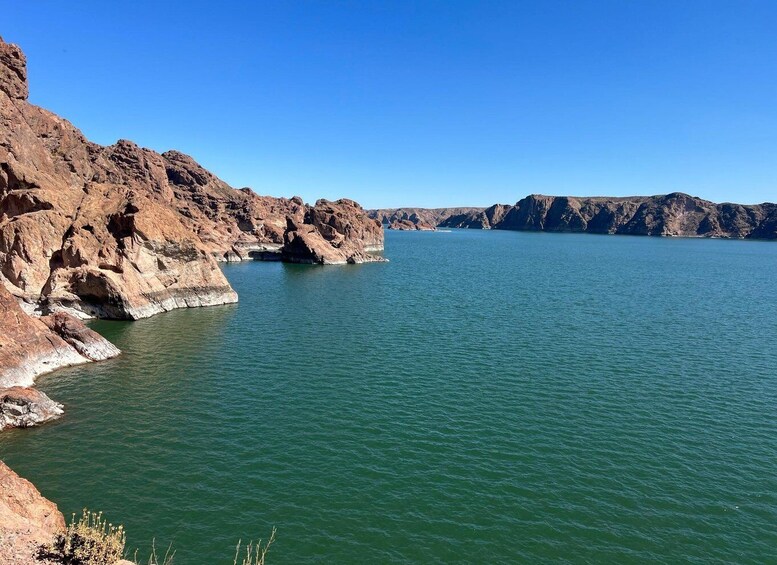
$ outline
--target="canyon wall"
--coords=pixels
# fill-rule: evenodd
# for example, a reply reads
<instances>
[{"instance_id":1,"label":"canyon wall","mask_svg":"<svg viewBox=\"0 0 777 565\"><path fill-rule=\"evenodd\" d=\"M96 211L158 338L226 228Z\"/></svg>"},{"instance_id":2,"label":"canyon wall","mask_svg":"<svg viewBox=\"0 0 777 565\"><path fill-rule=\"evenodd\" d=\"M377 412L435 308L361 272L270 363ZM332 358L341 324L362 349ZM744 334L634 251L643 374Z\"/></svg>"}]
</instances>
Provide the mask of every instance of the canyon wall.
<instances>
[{"instance_id":1,"label":"canyon wall","mask_svg":"<svg viewBox=\"0 0 777 565\"><path fill-rule=\"evenodd\" d=\"M577 197L530 195L513 205L497 204L485 209L471 209L449 215L441 214L436 210L404 209L397 210L413 210L414 215L404 218L410 221L417 218L433 218L436 227L517 230L526 231L581 232L605 234L763 239L777 239L777 205L770 203L747 205L728 203L718 204L682 193L672 193L667 195L626 197ZM386 218L386 211L370 211L373 217Z\"/></svg>"},{"instance_id":2,"label":"canyon wall","mask_svg":"<svg viewBox=\"0 0 777 565\"><path fill-rule=\"evenodd\" d=\"M352 200L320 201L308 206L299 198L278 198L258 195L248 188L236 190L178 150L159 153L123 139L108 147L91 142L68 121L29 102L26 59L20 47L0 40L0 427L33 425L60 415L62 407L30 387L37 375L70 365L115 357L120 351L79 321L86 318L140 319L177 308L222 305L238 300L217 262L272 259L304 263L337 264L383 261L372 252L383 250L382 226Z\"/></svg>"},{"instance_id":3,"label":"canyon wall","mask_svg":"<svg viewBox=\"0 0 777 565\"><path fill-rule=\"evenodd\" d=\"M379 225L352 201L319 201L311 207L300 200L260 196L248 189L234 189L184 154L172 150L161 154L123 139L108 147L90 142L71 123L27 101L26 60L19 47L0 41L0 282L16 297L42 312L66 310L81 316L138 319L175 308L224 304L238 300L216 262L244 260L271 254L297 261L330 264L379 260L369 252L382 249L384 239ZM284 246L299 239L307 240L317 251L304 256L306 248L296 245L284 254Z\"/></svg>"}]
</instances>

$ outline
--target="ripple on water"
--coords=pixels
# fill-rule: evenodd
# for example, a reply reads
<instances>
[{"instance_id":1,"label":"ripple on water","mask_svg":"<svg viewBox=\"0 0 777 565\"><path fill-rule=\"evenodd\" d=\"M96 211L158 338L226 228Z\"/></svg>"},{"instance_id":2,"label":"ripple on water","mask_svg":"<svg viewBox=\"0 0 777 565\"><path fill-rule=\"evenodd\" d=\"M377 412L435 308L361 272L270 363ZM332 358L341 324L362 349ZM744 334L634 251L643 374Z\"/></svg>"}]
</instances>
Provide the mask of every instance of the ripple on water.
<instances>
[{"instance_id":1,"label":"ripple on water","mask_svg":"<svg viewBox=\"0 0 777 565\"><path fill-rule=\"evenodd\" d=\"M776 560L777 480L773 471L777 449L777 354L772 344L777 333L777 247L758 243L469 231L442 234L387 233L389 264L335 268L252 263L224 267L242 300L235 306L175 312L135 323L99 322L93 325L120 346L125 354L113 361L61 371L40 381L43 390L67 405L67 417L43 428L10 432L0 437L0 455L69 513L88 505L127 525L132 547L175 544L177 563L229 563L236 540L267 536L273 524L279 528L272 563L599 562L763 563Z\"/></svg>"}]
</instances>

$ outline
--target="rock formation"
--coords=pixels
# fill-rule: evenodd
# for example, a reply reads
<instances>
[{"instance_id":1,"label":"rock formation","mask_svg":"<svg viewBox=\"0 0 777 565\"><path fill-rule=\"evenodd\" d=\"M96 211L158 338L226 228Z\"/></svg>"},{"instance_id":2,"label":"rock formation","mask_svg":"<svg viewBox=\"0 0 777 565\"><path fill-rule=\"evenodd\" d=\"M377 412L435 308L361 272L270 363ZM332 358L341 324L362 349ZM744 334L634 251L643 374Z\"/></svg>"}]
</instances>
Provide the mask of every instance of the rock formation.
<instances>
[{"instance_id":1,"label":"rock formation","mask_svg":"<svg viewBox=\"0 0 777 565\"><path fill-rule=\"evenodd\" d=\"M50 563L37 559L39 548L43 545L51 542L57 533L65 528L65 519L55 504L44 498L31 482L20 477L4 463L0 460L0 563L7 565L28 565L34 563Z\"/></svg>"},{"instance_id":2,"label":"rock formation","mask_svg":"<svg viewBox=\"0 0 777 565\"><path fill-rule=\"evenodd\" d=\"M413 229L431 229L441 225L444 220L456 216L464 216L483 211L483 208L438 208L434 209L414 208L381 209L371 210L368 212L370 217L379 220L382 224L386 224L392 229L404 230ZM410 224L418 227L411 227Z\"/></svg>"},{"instance_id":3,"label":"rock formation","mask_svg":"<svg viewBox=\"0 0 777 565\"><path fill-rule=\"evenodd\" d=\"M260 197L248 189L235 190L183 154L173 150L160 154L123 140L107 148L90 142L69 122L27 102L25 59L18 47L0 42L0 280L12 294L45 312L67 310L85 316L137 319L175 308L233 303L238 299L217 265L217 260L245 260L268 253L325 263L372 261L368 251L382 249L382 232L360 207L351 201L323 202L308 207L299 199ZM289 217L295 226L310 225L334 251L301 257L298 249L281 254ZM327 225L325 218L334 216L339 220ZM343 209L343 215L332 211L333 205Z\"/></svg>"},{"instance_id":4,"label":"rock formation","mask_svg":"<svg viewBox=\"0 0 777 565\"><path fill-rule=\"evenodd\" d=\"M45 394L33 388L23 387L13 387L0 390L0 430L13 427L24 428L34 426L57 418L63 414L63 406L53 401Z\"/></svg>"},{"instance_id":5,"label":"rock formation","mask_svg":"<svg viewBox=\"0 0 777 565\"><path fill-rule=\"evenodd\" d=\"M644 197L574 197L531 195L512 205L497 204L486 209L471 209L445 216L440 210L400 209L391 214L380 210L369 212L374 218L391 219L396 213L399 218L411 210L416 218L429 217L435 219L437 227L592 233L667 236L764 239L777 239L777 204L744 205L727 203L718 204L682 193Z\"/></svg>"},{"instance_id":6,"label":"rock formation","mask_svg":"<svg viewBox=\"0 0 777 565\"><path fill-rule=\"evenodd\" d=\"M400 219L396 219L386 226L386 229L392 230L409 231L432 231L436 230L436 227L422 220Z\"/></svg>"},{"instance_id":7,"label":"rock formation","mask_svg":"<svg viewBox=\"0 0 777 565\"><path fill-rule=\"evenodd\" d=\"M62 415L62 406L35 389L30 388L36 376L62 367L111 358L119 354L119 350L104 338L88 328L79 320L64 312L41 317L30 316L22 310L17 301L4 287L0 285L0 430L10 427L27 427L40 424Z\"/></svg>"},{"instance_id":8,"label":"rock formation","mask_svg":"<svg viewBox=\"0 0 777 565\"><path fill-rule=\"evenodd\" d=\"M332 202L323 199L316 202L315 206L308 209L301 221L290 216L288 218L281 255L284 261L299 263L341 264L350 263L360 263L383 260L380 256L369 255L366 251L381 250L383 245L383 236L380 222L371 219L363 220L364 213L360 206L352 200L344 199Z\"/></svg>"},{"instance_id":9,"label":"rock formation","mask_svg":"<svg viewBox=\"0 0 777 565\"><path fill-rule=\"evenodd\" d=\"M27 315L19 305L17 301L4 287L0 285L0 389L18 386L31 386L36 376L59 368L112 357L119 355L119 350L98 334L85 327L82 322L65 313L60 313L39 318Z\"/></svg>"},{"instance_id":10,"label":"rock formation","mask_svg":"<svg viewBox=\"0 0 777 565\"><path fill-rule=\"evenodd\" d=\"M742 238L777 239L777 204L750 205L718 204L682 193L673 193L663 196L611 198L602 197L590 198L560 197L533 195L523 199L505 213L501 220L491 227L501 229L664 236Z\"/></svg>"},{"instance_id":11,"label":"rock formation","mask_svg":"<svg viewBox=\"0 0 777 565\"><path fill-rule=\"evenodd\" d=\"M218 265L218 261L273 259L327 264L381 261L369 252L383 250L383 229L351 200L321 201L310 207L301 200L259 196L248 188L234 189L184 154L173 150L160 154L123 139L108 147L89 142L71 123L28 102L26 59L19 47L0 41L0 393L11 399L0 416L7 425L28 425L45 420L41 406L51 415L56 411L34 392L6 388L31 386L36 375L65 366L113 357L120 351L75 318L92 317L138 319L176 308L217 305L236 302L237 298Z\"/></svg>"}]
</instances>

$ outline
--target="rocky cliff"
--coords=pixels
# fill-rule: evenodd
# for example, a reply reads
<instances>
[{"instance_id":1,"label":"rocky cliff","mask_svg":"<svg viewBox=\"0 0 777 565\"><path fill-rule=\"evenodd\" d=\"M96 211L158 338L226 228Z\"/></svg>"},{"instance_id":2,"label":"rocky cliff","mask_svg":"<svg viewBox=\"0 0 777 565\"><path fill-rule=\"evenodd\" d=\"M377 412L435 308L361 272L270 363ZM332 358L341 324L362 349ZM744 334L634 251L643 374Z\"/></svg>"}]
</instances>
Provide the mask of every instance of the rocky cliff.
<instances>
[{"instance_id":1,"label":"rocky cliff","mask_svg":"<svg viewBox=\"0 0 777 565\"><path fill-rule=\"evenodd\" d=\"M238 301L217 262L268 259L327 264L382 261L371 252L383 250L382 226L352 200L325 201L308 206L299 198L277 198L258 195L248 188L235 189L177 150L158 153L122 139L110 147L92 143L68 121L28 102L26 59L19 47L0 40L0 427L31 425L61 414L61 407L37 391L26 389L39 374L69 365L116 356L119 350L78 321L88 317L139 319L176 308L219 305Z\"/></svg>"},{"instance_id":2,"label":"rocky cliff","mask_svg":"<svg viewBox=\"0 0 777 565\"><path fill-rule=\"evenodd\" d=\"M392 221L391 223L386 225L386 229L392 230L409 231L433 231L437 229L436 226L430 224L420 220L402 219Z\"/></svg>"},{"instance_id":3,"label":"rocky cliff","mask_svg":"<svg viewBox=\"0 0 777 565\"><path fill-rule=\"evenodd\" d=\"M378 220L383 224L387 224L390 229L405 230L411 230L415 229L424 230L433 229L438 226L442 226L443 222L452 217L464 217L482 212L483 208L438 208L434 209L414 208L379 209L369 210L369 216Z\"/></svg>"},{"instance_id":4,"label":"rocky cliff","mask_svg":"<svg viewBox=\"0 0 777 565\"><path fill-rule=\"evenodd\" d=\"M69 122L28 102L25 57L18 47L0 41L0 280L11 293L44 312L66 309L78 315L138 319L175 308L233 303L238 299L218 267L217 260L244 260L270 253L321 263L363 262L377 259L368 253L383 248L380 226L352 201L320 202L310 207L298 199L262 197L247 189L235 190L182 153L171 151L160 154L125 140L106 147L91 143ZM288 236L289 226L321 236L316 253L301 258L299 246L284 255L283 246L295 238Z\"/></svg>"},{"instance_id":5,"label":"rocky cliff","mask_svg":"<svg viewBox=\"0 0 777 565\"><path fill-rule=\"evenodd\" d=\"M559 197L533 195L525 198L509 208L500 220L491 226L500 229L665 236L777 239L777 204L743 205L726 203L718 204L682 193L673 193L659 196L614 198L598 197L591 198Z\"/></svg>"},{"instance_id":6,"label":"rocky cliff","mask_svg":"<svg viewBox=\"0 0 777 565\"><path fill-rule=\"evenodd\" d=\"M718 204L682 193L674 193L666 195L640 197L575 197L531 195L513 205L497 204L486 209L470 209L448 215L437 210L403 209L397 210L412 210L415 218L433 217L439 227L541 231L664 236L777 239L777 204L744 205L728 203ZM374 218L392 217L383 211L370 211Z\"/></svg>"},{"instance_id":7,"label":"rocky cliff","mask_svg":"<svg viewBox=\"0 0 777 565\"><path fill-rule=\"evenodd\" d=\"M20 477L0 460L0 563L7 565L28 565L32 563L49 563L48 559L38 559L39 550L42 545L52 542L56 534L65 529L65 519L55 504L44 498L31 482Z\"/></svg>"}]
</instances>

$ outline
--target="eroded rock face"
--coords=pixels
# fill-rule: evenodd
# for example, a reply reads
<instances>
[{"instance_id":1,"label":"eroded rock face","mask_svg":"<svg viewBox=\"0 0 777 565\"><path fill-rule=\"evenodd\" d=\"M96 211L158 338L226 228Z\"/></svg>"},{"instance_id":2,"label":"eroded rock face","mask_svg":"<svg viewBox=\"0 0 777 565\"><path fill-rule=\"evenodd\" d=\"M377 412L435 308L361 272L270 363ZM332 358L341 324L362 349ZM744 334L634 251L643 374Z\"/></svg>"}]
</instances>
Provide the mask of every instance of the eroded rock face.
<instances>
[{"instance_id":1,"label":"eroded rock face","mask_svg":"<svg viewBox=\"0 0 777 565\"><path fill-rule=\"evenodd\" d=\"M49 563L37 560L39 548L53 540L57 533L65 529L65 519L55 504L44 498L32 483L20 477L4 463L0 460L0 563L7 565L29 565L33 563Z\"/></svg>"},{"instance_id":2,"label":"eroded rock face","mask_svg":"<svg viewBox=\"0 0 777 565\"><path fill-rule=\"evenodd\" d=\"M308 207L302 221L289 215L282 250L282 256L285 261L299 263L337 264L375 262L386 261L382 257L370 254L369 251L383 250L383 238L382 227L377 220L369 219L363 209L355 201L344 199L333 202L321 199L314 206Z\"/></svg>"},{"instance_id":3,"label":"eroded rock face","mask_svg":"<svg viewBox=\"0 0 777 565\"><path fill-rule=\"evenodd\" d=\"M728 204L717 204L681 193L673 193L667 195L646 197L608 198L584 198L532 195L518 202L493 227L500 229L533 230L664 236L745 238L757 238L772 239L777 238L777 231L769 224L777 215L777 206L770 204L751 206Z\"/></svg>"},{"instance_id":4,"label":"eroded rock face","mask_svg":"<svg viewBox=\"0 0 777 565\"><path fill-rule=\"evenodd\" d=\"M438 227L593 233L666 236L777 239L777 204L765 203L760 205L718 204L681 193L646 197L597 197L585 198L558 196L531 195L512 205L497 204L486 209L466 209L459 211L448 209L427 210L419 209L400 209L392 211L375 210L370 212L371 216L392 221L412 221L410 211L415 219L433 217Z\"/></svg>"},{"instance_id":5,"label":"eroded rock face","mask_svg":"<svg viewBox=\"0 0 777 565\"><path fill-rule=\"evenodd\" d=\"M87 328L78 320L66 315L58 315L42 319L31 316L24 312L16 299L0 284L0 389L16 386L31 386L36 376L60 368L115 356L120 352L103 337Z\"/></svg>"},{"instance_id":6,"label":"eroded rock face","mask_svg":"<svg viewBox=\"0 0 777 565\"><path fill-rule=\"evenodd\" d=\"M427 229L437 227L471 227L460 225L447 225L447 221L452 218L461 218L461 222L474 217L483 212L484 208L462 207L438 208L434 209L414 208L380 209L369 211L370 217L377 219L383 224L387 224L392 229L411 229L410 224L419 227L416 229Z\"/></svg>"},{"instance_id":7,"label":"eroded rock face","mask_svg":"<svg viewBox=\"0 0 777 565\"><path fill-rule=\"evenodd\" d=\"M400 219L392 221L390 224L388 224L386 229L404 231L433 231L437 228L421 220L414 221L409 219Z\"/></svg>"},{"instance_id":8,"label":"eroded rock face","mask_svg":"<svg viewBox=\"0 0 777 565\"><path fill-rule=\"evenodd\" d=\"M60 417L63 413L63 406L55 402L39 390L27 387L13 387L0 390L0 430L14 427L23 428L35 426Z\"/></svg>"},{"instance_id":9,"label":"eroded rock face","mask_svg":"<svg viewBox=\"0 0 777 565\"><path fill-rule=\"evenodd\" d=\"M25 100L28 96L28 89L26 63L26 59L22 51L18 46L6 44L6 48L0 49L0 90L6 93L10 98ZM0 36L0 44L4 43Z\"/></svg>"},{"instance_id":10,"label":"eroded rock face","mask_svg":"<svg viewBox=\"0 0 777 565\"><path fill-rule=\"evenodd\" d=\"M300 199L262 197L247 189L235 190L187 156L174 150L160 154L123 139L107 148L90 142L71 123L27 102L26 62L20 48L0 41L0 280L15 296L37 305L45 313L65 310L82 317L139 319L176 308L218 305L238 300L216 262L289 257L327 263L368 261L367 251L383 249L383 233L357 204L339 200L335 207L323 201L307 207ZM333 249L320 249L305 258L298 252L281 254L289 216L296 225L311 224L321 237L311 244L325 242Z\"/></svg>"},{"instance_id":11,"label":"eroded rock face","mask_svg":"<svg viewBox=\"0 0 777 565\"><path fill-rule=\"evenodd\" d=\"M92 144L68 122L25 101L18 83L24 79L24 60L17 47L0 42L0 58L4 63L3 77L17 77L17 81L0 89L0 274L13 295L40 303L44 310L68 309L86 316L138 318L182 306L219 304L236 301L236 296L205 247L173 208L174 190L169 186L164 157L123 140L108 148ZM5 61L17 63L12 73Z\"/></svg>"},{"instance_id":12,"label":"eroded rock face","mask_svg":"<svg viewBox=\"0 0 777 565\"><path fill-rule=\"evenodd\" d=\"M83 357L92 361L100 361L119 356L120 350L100 335L88 328L78 319L64 312L58 312L51 315L42 317L41 321L52 331L60 337Z\"/></svg>"}]
</instances>

